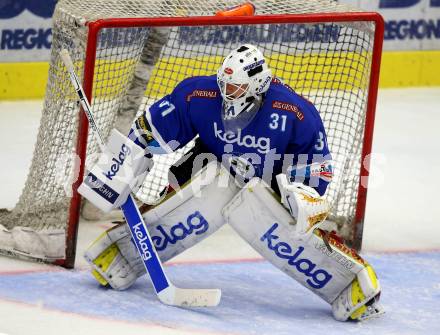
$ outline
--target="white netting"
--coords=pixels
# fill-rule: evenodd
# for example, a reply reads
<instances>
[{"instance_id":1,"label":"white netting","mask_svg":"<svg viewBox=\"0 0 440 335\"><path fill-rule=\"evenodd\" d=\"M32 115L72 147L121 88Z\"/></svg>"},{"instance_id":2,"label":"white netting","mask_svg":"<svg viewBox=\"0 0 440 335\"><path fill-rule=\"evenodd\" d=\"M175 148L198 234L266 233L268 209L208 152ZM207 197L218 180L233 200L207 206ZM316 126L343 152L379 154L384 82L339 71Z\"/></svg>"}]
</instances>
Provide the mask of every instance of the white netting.
<instances>
[{"instance_id":1,"label":"white netting","mask_svg":"<svg viewBox=\"0 0 440 335\"><path fill-rule=\"evenodd\" d=\"M350 237L350 229L356 207L361 155L373 44L374 22L349 23L236 25L228 26L203 26L160 28L107 28L99 32L93 84L93 108L97 122L105 137L114 125L125 131L136 114L156 99L170 92L179 81L189 76L213 74L226 54L241 43L253 43L262 50L275 74L316 105L325 124L330 148L335 159L335 180L329 190L328 196L333 206L332 216L346 236ZM102 18L159 17L207 15L236 4L241 1L209 1L93 0L63 0L58 3L54 16L53 42L44 109L32 163L25 187L17 205L12 212L0 213L0 244L4 234L16 227L24 227L34 232L57 233L68 225L72 181L78 176L74 168L78 123L78 106L66 72L58 55L61 48L67 48L74 59L77 72L81 77L83 73L88 30L86 23ZM352 8L328 0L298 1L254 0L258 15L354 11ZM155 167L138 195L144 201L153 202L167 183L167 168L182 155L182 151L174 155L158 158ZM59 254L48 251L45 256L32 254L32 250L9 240L3 252L51 260L64 258L63 248L54 248ZM89 136L87 147L87 159L90 163L98 149L95 139Z\"/></svg>"}]
</instances>

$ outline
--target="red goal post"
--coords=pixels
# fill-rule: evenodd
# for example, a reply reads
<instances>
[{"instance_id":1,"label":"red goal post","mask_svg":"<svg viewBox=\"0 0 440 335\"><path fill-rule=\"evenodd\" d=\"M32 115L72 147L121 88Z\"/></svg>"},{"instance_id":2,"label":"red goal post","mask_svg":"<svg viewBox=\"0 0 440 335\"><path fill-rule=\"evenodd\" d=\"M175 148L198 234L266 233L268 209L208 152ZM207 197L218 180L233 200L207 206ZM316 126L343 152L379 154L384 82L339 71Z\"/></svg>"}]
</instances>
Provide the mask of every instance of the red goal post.
<instances>
[{"instance_id":1,"label":"red goal post","mask_svg":"<svg viewBox=\"0 0 440 335\"><path fill-rule=\"evenodd\" d=\"M293 71L298 77L291 77L286 80L296 91L295 80L305 82L305 89L299 89L299 93L304 95L318 106L329 106L328 114L336 110L339 116L345 109L350 110L362 109L363 114L353 118L354 125L349 125L345 120L330 133L335 139L330 145L330 149L351 146L345 132L360 138L359 157L348 157L338 168L345 173L335 181L338 185L338 190L332 191L331 197L338 212L334 216L335 222L350 245L358 249L361 247L363 223L365 214L369 168L368 156L371 152L384 28L384 23L380 14L367 12L333 12L323 13L273 15L259 15L243 17L195 16L187 17L119 18L100 19L85 23L86 35L85 58L74 52L73 57L79 70L83 71L83 86L88 98L104 120L106 113L116 113L113 106L107 110L106 94L119 101L127 90L117 88L118 82L113 86L114 78L106 72L135 72L136 63L128 59L118 60L118 65L110 64L112 57L117 59L117 46L111 55L99 48L100 35L104 31L153 27L221 27L288 25L303 25L311 27L315 25L342 25L347 30L364 29L371 30L371 41L364 37L360 39L360 45L349 46L345 49L336 47L330 52L324 48L321 53L328 53L324 60L320 61L320 51L312 46L310 54L303 53L304 59L297 64L291 64L302 55L292 51L295 47L285 44L268 46L264 45L263 51L274 65L275 73L285 74ZM88 135L88 124L83 112L71 111L74 102L70 102L70 106L60 109L79 114L77 130L69 129L76 134L74 149L80 160L78 177L72 185L72 193L69 199L66 227L65 257L55 258L46 257L41 260L72 268L74 264L81 200L77 190L83 178L87 158L90 154L91 139ZM152 99L170 91L179 77L194 74L186 68L176 76L171 72L193 63L194 50L185 49L189 56L179 54L180 50L174 43L169 49L175 48L171 56L165 55L163 49L145 95L152 92L154 77L163 72L160 80L176 78L159 89L141 104L140 109L146 108ZM216 64L237 42L222 46L226 51L215 46L198 46L193 48L200 52L217 50L220 54L208 59L209 68L195 68L194 73L204 73L215 68ZM302 68L322 71L315 77L324 82L321 84L313 84L313 75L301 72ZM62 76L58 61L52 59L52 67L58 67L56 77L58 81ZM352 204L339 206L338 201L346 196ZM73 94L67 86L63 91L67 99L73 99ZM168 57L171 63L161 68L163 59ZM271 59L270 48L280 54ZM332 101L341 101L337 109L332 107ZM35 255L29 257L18 252L19 257L38 259ZM348 65L346 69L339 64L342 58ZM17 256L14 251L6 250L6 254ZM366 67L359 70L353 67L353 63L360 63L356 67ZM325 122L332 119L330 115L322 118ZM350 88L357 92L350 94L346 93ZM311 96L314 92L318 92L316 100ZM166 180L166 164L162 172ZM352 40L357 39L350 35L346 40ZM200 63L207 59L202 54ZM362 74L362 79L357 78L358 72ZM142 192L148 192L146 184ZM354 160L353 166L346 162ZM47 107L49 98L45 97ZM176 54L184 58L179 60ZM327 68L331 76L325 73ZM334 78L339 80L336 86ZM350 193L349 197L342 193ZM344 140L338 140L339 135Z\"/></svg>"}]
</instances>

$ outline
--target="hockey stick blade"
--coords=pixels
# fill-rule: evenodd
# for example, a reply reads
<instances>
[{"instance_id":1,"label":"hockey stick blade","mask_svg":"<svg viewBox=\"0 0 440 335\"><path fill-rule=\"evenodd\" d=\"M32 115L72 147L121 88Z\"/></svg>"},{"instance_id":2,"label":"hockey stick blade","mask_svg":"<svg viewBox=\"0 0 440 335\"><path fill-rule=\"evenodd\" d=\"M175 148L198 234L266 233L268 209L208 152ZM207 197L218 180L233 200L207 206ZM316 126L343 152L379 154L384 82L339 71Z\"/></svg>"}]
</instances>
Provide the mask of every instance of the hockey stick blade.
<instances>
[{"instance_id":1,"label":"hockey stick blade","mask_svg":"<svg viewBox=\"0 0 440 335\"><path fill-rule=\"evenodd\" d=\"M219 304L222 292L218 289L185 289L176 287L169 281L164 272L163 267L141 214L131 195L129 195L128 199L121 207L131 232L133 241L139 253L159 299L164 304L175 306L200 307L206 307L215 306ZM94 134L97 138L101 149L105 150L105 144L100 134L100 132L95 122L93 113L89 102L85 94L82 86L76 74L72 60L67 50L63 49L60 53L60 57L67 69L72 83L77 93L84 111Z\"/></svg>"},{"instance_id":2,"label":"hockey stick blade","mask_svg":"<svg viewBox=\"0 0 440 335\"><path fill-rule=\"evenodd\" d=\"M171 284L168 288L157 294L161 302L168 305L187 307L213 307L218 305L220 301L221 297L221 289L190 289L180 288L176 287Z\"/></svg>"}]
</instances>

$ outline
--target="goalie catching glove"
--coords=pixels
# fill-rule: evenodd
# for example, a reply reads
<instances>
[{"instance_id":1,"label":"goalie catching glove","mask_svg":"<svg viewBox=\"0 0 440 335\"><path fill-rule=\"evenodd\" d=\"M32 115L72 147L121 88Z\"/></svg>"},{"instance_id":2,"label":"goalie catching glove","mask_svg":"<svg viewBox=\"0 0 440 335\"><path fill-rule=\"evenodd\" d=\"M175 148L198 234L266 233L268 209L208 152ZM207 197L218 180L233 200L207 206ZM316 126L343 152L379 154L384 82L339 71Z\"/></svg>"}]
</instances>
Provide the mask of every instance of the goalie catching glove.
<instances>
[{"instance_id":1,"label":"goalie catching glove","mask_svg":"<svg viewBox=\"0 0 440 335\"><path fill-rule=\"evenodd\" d=\"M326 199L320 196L316 190L309 186L297 182L289 183L285 174L280 174L276 176L281 196L281 202L289 211L292 217L296 219L296 232L299 237L306 238L312 234L314 230L322 226L330 211L330 207Z\"/></svg>"},{"instance_id":2,"label":"goalie catching glove","mask_svg":"<svg viewBox=\"0 0 440 335\"><path fill-rule=\"evenodd\" d=\"M113 129L110 135L106 149L101 155L96 163L88 173L83 182L79 187L78 192L97 207L106 213L118 208L126 201L130 193L138 190L153 165L152 155L115 129Z\"/></svg>"}]
</instances>

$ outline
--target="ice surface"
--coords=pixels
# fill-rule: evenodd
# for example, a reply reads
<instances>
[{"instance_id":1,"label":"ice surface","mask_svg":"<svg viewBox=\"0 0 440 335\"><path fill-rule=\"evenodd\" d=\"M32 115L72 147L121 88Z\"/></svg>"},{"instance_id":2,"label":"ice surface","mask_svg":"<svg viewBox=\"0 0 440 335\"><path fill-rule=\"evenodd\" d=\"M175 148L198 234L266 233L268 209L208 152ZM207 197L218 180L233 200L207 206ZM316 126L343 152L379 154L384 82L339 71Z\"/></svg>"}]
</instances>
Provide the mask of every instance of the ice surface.
<instances>
[{"instance_id":1,"label":"ice surface","mask_svg":"<svg viewBox=\"0 0 440 335\"><path fill-rule=\"evenodd\" d=\"M384 293L382 301L387 311L385 316L362 324L337 322L333 319L329 305L264 261L232 263L185 264L166 267L168 275L180 286L193 285L200 287L220 287L223 291L222 303L216 308L196 308L190 309L170 307L160 303L155 296L151 285L146 279L140 280L128 291L120 292L97 287L86 271L35 272L4 276L0 284L0 295L7 300L24 302L28 305L35 306L42 312L46 310L86 316L90 318L111 319L127 323L148 323L177 331L184 330L231 334L292 334L295 330L312 334L335 334L360 332L364 335L375 334L440 334L440 324L437 319L440 314L440 280L433 286L433 278L440 278L440 254L436 253L368 255L380 275ZM423 269L424 275L415 275Z\"/></svg>"},{"instance_id":2,"label":"ice surface","mask_svg":"<svg viewBox=\"0 0 440 335\"><path fill-rule=\"evenodd\" d=\"M69 271L55 267L0 257L0 333L11 334L157 334L353 334L440 334L440 242L439 207L436 202L438 186L436 172L440 170L438 127L440 119L440 88L427 89L380 90L373 147L373 156L364 232L364 255L377 270L383 288L382 301L388 313L381 318L359 324L337 322L333 320L329 306L261 259L227 227L222 228L213 236L177 258L165 269L170 278L182 287L220 287L223 291L222 301L217 308L182 309L162 305L155 297L147 279L139 280L133 288L125 292L116 292L97 287L87 270L85 262L78 256L75 271ZM0 207L13 207L23 186L33 150L32 145L37 131L41 101L29 102L0 102L0 140L2 144L0 166ZM84 222L80 225L78 255L110 223L100 222L92 224Z\"/></svg>"}]
</instances>

